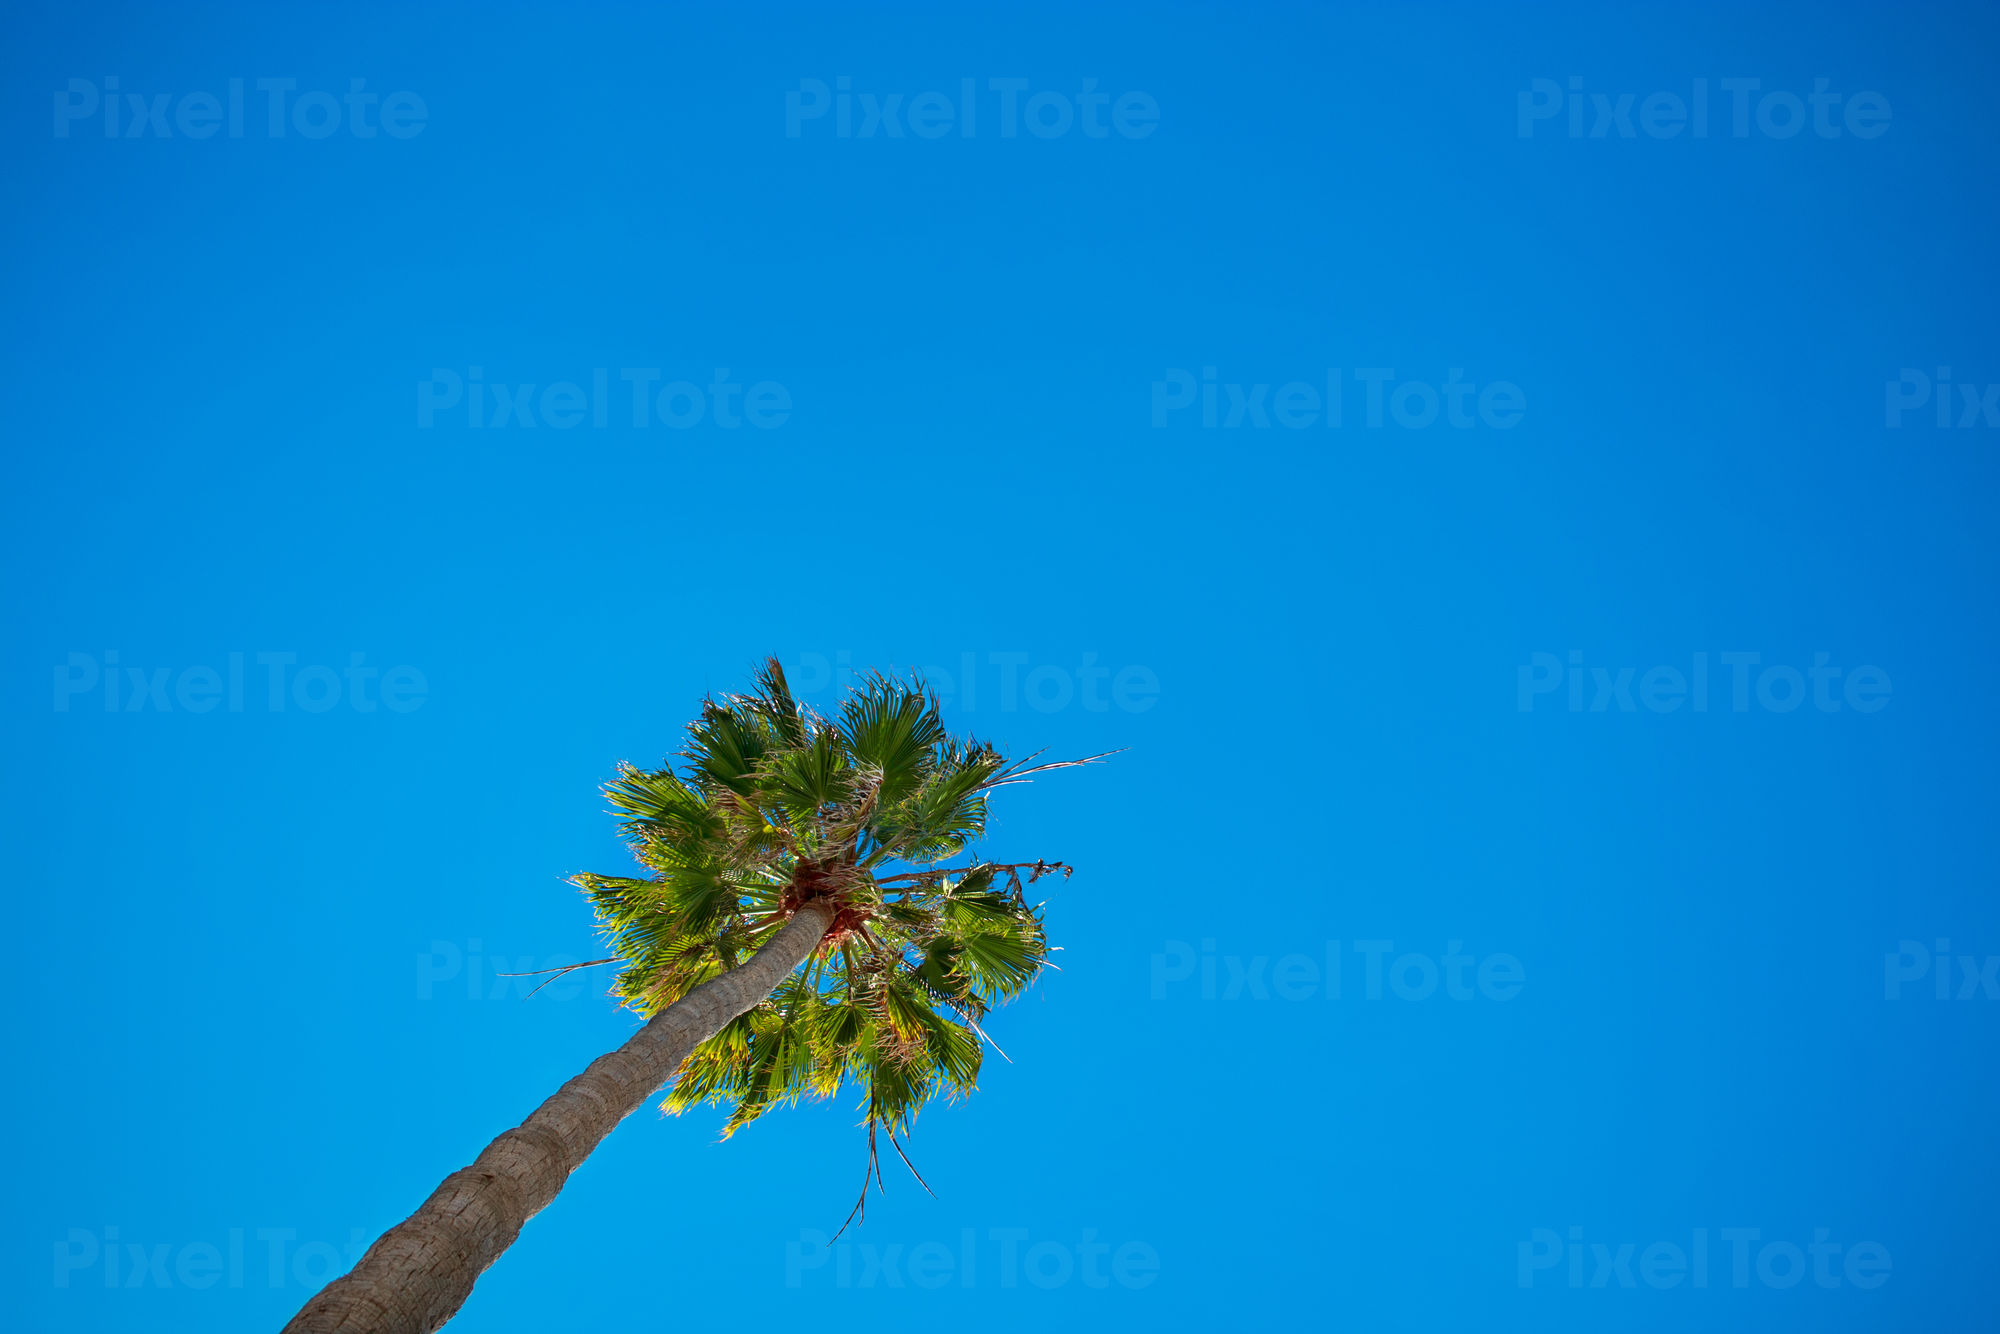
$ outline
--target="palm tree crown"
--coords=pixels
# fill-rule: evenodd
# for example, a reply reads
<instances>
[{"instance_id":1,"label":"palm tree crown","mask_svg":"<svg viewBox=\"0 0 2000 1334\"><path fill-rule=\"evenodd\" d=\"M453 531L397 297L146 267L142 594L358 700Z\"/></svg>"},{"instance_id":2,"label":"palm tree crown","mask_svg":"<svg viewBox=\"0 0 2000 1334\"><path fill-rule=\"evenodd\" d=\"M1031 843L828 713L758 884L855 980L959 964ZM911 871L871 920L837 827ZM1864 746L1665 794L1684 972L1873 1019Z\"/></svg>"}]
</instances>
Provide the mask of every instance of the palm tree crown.
<instances>
[{"instance_id":1,"label":"palm tree crown","mask_svg":"<svg viewBox=\"0 0 2000 1334\"><path fill-rule=\"evenodd\" d=\"M1049 954L1040 905L1027 902L1021 884L1069 867L1045 862L943 867L983 834L992 790L1043 770L1091 761L1008 765L991 745L946 733L936 699L920 681L872 675L858 683L832 719L794 700L775 658L759 674L755 692L709 700L688 731L682 766L643 770L626 764L605 790L624 818L623 833L649 877L578 875L622 969L613 991L648 1016L746 958L808 901L834 909L832 923L815 952L762 1002L692 1049L664 1105L675 1113L702 1102L732 1107L724 1137L778 1104L834 1096L850 1081L861 1090L872 1147L877 1126L895 1140L932 1096L971 1091L981 1068L981 1018L1032 983Z\"/></svg>"}]
</instances>

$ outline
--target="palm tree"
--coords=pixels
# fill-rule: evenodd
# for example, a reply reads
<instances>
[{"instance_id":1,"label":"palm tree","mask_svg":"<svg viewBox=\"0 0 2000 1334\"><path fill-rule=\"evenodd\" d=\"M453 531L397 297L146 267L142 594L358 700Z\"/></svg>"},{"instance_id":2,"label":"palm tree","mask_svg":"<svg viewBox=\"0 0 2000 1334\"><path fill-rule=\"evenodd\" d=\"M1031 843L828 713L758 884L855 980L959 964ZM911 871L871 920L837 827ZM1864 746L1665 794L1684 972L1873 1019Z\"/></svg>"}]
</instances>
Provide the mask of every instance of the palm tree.
<instances>
[{"instance_id":1,"label":"palm tree","mask_svg":"<svg viewBox=\"0 0 2000 1334\"><path fill-rule=\"evenodd\" d=\"M795 702L776 659L769 660L753 693L708 700L689 730L682 770L626 767L604 790L624 817L622 830L648 877L577 875L622 970L612 990L648 1021L621 1048L597 1060L445 1182L411 1216L382 1235L351 1271L317 1293L285 1328L287 1334L429 1334L457 1312L479 1277L612 1129L672 1078L668 1111L709 1102L732 1106L724 1137L777 1104L833 1096L850 1083L860 1089L869 1135L868 1168L880 1188L877 1130L902 1154L899 1135L933 1094L969 1092L981 1068L981 1018L1032 982L1049 953L1039 904L1027 903L1021 882L1070 867L1044 862L945 867L983 833L990 792L1037 772L1096 760L1007 764L990 745L948 735L924 683L872 676L858 683L831 720Z\"/></svg>"}]
</instances>

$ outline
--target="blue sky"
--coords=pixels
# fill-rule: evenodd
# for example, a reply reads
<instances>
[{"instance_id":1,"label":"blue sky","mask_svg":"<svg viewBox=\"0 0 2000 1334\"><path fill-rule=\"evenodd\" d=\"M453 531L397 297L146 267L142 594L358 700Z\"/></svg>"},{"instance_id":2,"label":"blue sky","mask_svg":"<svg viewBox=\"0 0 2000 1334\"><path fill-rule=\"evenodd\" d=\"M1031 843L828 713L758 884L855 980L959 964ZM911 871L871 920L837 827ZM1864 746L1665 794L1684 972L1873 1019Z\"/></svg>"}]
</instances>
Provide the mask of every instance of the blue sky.
<instances>
[{"instance_id":1,"label":"blue sky","mask_svg":"<svg viewBox=\"0 0 2000 1334\"><path fill-rule=\"evenodd\" d=\"M841 1330L912 1318L973 1330L1049 1327L1822 1331L1965 1327L1988 1311L2000 916L1992 897L1995 399L1992 14L1975 7L1207 7L828 12L806 7L16 8L4 52L10 484L5 490L4 823L14 874L10 1130L25 1150L0 1227L5 1287L24 1330L274 1329L363 1243L634 1026L589 974L525 1001L502 973L597 957L587 909L563 876L627 864L596 787L620 759L657 762L700 701L775 652L824 706L850 669L930 669L955 723L1017 753L1126 753L1003 795L990 852L1076 865L1049 898L1062 967L988 1027L1007 1052L969 1101L928 1111L911 1146L938 1200L902 1177L835 1248L865 1153L847 1103L779 1114L718 1145L719 1114L635 1115L484 1278L452 1330L640 1327L760 1315Z\"/></svg>"}]
</instances>

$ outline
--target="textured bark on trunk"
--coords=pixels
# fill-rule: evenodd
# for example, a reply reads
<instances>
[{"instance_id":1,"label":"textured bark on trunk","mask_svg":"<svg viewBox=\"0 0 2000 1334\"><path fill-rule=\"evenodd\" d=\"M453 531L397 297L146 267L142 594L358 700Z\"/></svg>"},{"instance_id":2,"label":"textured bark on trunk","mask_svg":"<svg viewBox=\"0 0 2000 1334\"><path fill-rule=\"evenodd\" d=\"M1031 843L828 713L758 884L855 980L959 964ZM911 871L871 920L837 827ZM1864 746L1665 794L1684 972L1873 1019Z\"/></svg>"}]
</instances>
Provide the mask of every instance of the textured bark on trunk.
<instances>
[{"instance_id":1,"label":"textured bark on trunk","mask_svg":"<svg viewBox=\"0 0 2000 1334\"><path fill-rule=\"evenodd\" d=\"M497 1137L470 1166L451 1174L413 1215L381 1236L350 1272L328 1284L285 1326L283 1334L432 1334L460 1309L479 1275L514 1241L526 1221L552 1201L570 1175L613 1128L667 1082L694 1046L764 999L819 944L834 916L831 907L808 902L762 949L742 965L697 987L656 1015L619 1049L592 1062L518 1126Z\"/></svg>"}]
</instances>

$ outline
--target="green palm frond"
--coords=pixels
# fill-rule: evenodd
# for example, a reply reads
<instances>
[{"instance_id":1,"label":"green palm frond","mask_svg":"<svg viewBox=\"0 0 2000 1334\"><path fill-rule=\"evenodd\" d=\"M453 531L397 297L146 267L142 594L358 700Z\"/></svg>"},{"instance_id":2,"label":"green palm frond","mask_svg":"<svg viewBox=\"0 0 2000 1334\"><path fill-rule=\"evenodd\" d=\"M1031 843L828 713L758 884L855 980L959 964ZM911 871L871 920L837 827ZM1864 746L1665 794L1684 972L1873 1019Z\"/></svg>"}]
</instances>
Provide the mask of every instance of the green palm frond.
<instances>
[{"instance_id":1,"label":"green palm frond","mask_svg":"<svg viewBox=\"0 0 2000 1334\"><path fill-rule=\"evenodd\" d=\"M907 683L874 674L859 682L840 709L839 732L843 745L859 765L881 773L878 806L890 809L913 793L935 765L934 749L948 737L938 712L938 702L918 680Z\"/></svg>"},{"instance_id":2,"label":"green palm frond","mask_svg":"<svg viewBox=\"0 0 2000 1334\"><path fill-rule=\"evenodd\" d=\"M814 955L760 1004L696 1047L676 1076L664 1107L675 1114L701 1104L727 1107L726 1137L777 1105L859 1090L867 1124L896 1137L933 1096L970 1093L981 1069L981 1019L1034 982L1049 953L1040 904L1029 905L1020 883L1068 867L1046 862L945 867L984 835L991 791L1050 765L1007 764L992 745L947 734L936 699L921 680L872 675L858 682L832 720L797 702L774 659L757 676L753 693L709 699L688 729L679 767L623 767L604 790L647 877L577 875L621 970L612 991L647 1016L741 961L809 897L829 900L838 915Z\"/></svg>"}]
</instances>

